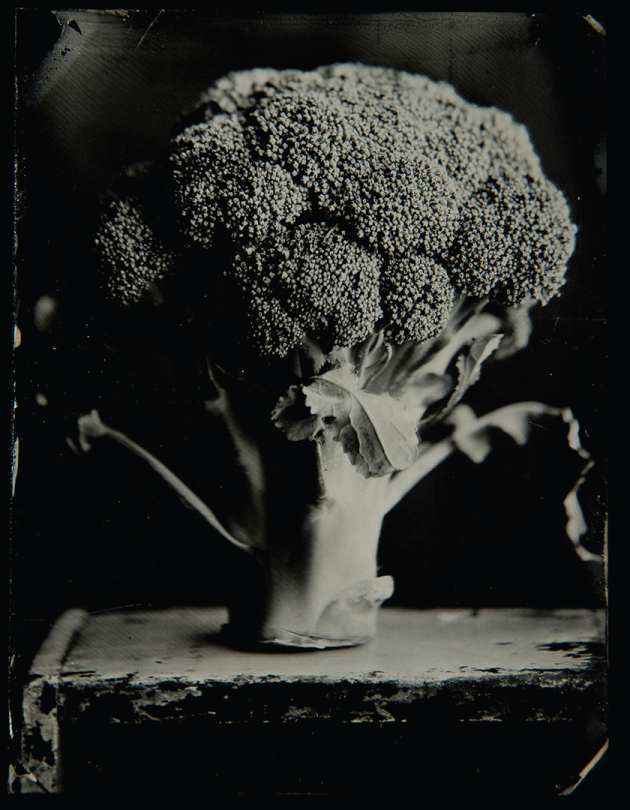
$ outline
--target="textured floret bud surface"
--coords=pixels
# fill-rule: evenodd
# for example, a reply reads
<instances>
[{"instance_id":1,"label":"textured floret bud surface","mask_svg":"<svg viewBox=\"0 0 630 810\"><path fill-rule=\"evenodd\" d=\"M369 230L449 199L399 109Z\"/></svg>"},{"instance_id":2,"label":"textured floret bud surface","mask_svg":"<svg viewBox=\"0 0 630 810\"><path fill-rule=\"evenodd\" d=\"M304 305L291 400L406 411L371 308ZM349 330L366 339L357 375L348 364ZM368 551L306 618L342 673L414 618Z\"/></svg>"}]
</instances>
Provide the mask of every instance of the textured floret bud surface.
<instances>
[{"instance_id":1,"label":"textured floret bud surface","mask_svg":"<svg viewBox=\"0 0 630 810\"><path fill-rule=\"evenodd\" d=\"M197 120L173 137L165 165L164 202L177 236L164 248L149 218L143 217L141 201L118 200L104 214L98 245L110 295L126 305L140 299L147 284L174 273L192 247L208 251L207 273L222 272L239 287L246 310L250 338L261 354L283 356L310 334L327 345L352 346L383 325L389 341L425 341L443 330L457 296L486 297L511 306L533 299L546 304L562 288L576 233L564 196L545 176L526 129L505 112L465 101L450 84L401 71L355 64L338 64L311 71L259 69L228 74L205 92L194 112ZM220 247L224 258L219 272L211 254Z\"/></svg>"}]
</instances>

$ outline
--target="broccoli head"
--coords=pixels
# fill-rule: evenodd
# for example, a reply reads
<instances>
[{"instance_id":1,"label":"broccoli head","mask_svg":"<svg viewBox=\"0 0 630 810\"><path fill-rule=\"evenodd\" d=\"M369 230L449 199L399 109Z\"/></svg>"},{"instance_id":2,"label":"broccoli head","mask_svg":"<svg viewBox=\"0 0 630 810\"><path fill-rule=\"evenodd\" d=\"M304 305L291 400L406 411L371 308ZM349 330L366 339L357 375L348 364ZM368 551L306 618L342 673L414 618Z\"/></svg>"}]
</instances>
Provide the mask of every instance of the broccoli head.
<instances>
[{"instance_id":1,"label":"broccoli head","mask_svg":"<svg viewBox=\"0 0 630 810\"><path fill-rule=\"evenodd\" d=\"M426 341L442 332L457 301L463 297L484 298L513 307L531 299L546 304L562 287L576 232L563 194L545 177L526 130L505 112L467 102L449 84L399 70L341 63L311 71L260 69L233 73L217 82L204 93L186 126L170 142L168 157L162 166L161 217L168 210L176 231L165 239L153 213L155 201L132 195L111 201L97 239L110 297L126 305L139 300L150 285L176 273L192 250L207 256L207 272L216 272L212 252L219 247L228 259L219 265L240 291L249 328L247 339L261 355L281 357L310 337L329 347L351 347L379 331L393 344Z\"/></svg>"}]
</instances>

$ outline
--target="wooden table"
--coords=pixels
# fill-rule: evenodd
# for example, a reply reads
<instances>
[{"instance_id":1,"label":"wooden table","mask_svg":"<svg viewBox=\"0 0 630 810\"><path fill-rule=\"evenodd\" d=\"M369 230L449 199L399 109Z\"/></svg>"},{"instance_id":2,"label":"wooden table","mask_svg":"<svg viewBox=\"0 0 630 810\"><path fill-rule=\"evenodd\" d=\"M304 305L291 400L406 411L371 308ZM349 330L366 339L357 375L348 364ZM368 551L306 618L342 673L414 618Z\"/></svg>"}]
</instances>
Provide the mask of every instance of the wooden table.
<instances>
[{"instance_id":1,"label":"wooden table","mask_svg":"<svg viewBox=\"0 0 630 810\"><path fill-rule=\"evenodd\" d=\"M578 783L581 772L606 742L605 615L598 610L463 609L421 610L384 607L380 613L378 638L361 647L318 651L245 651L226 646L220 630L228 615L222 608L177 608L155 611L68 612L60 618L32 665L23 700L22 762L29 775L19 778L23 791L106 793L175 789L194 795L283 794L394 795L415 785L438 788L443 795L554 796Z\"/></svg>"}]
</instances>

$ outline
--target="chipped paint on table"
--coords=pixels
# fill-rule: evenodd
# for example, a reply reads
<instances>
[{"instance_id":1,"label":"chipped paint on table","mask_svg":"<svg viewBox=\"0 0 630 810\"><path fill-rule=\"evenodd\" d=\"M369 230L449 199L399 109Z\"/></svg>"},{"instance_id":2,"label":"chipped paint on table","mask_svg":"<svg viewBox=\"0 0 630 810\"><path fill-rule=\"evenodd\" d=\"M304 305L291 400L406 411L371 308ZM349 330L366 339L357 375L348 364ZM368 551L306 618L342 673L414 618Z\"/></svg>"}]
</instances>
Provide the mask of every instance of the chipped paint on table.
<instances>
[{"instance_id":1,"label":"chipped paint on table","mask_svg":"<svg viewBox=\"0 0 630 810\"><path fill-rule=\"evenodd\" d=\"M345 724L422 722L424 716L447 704L460 721L523 721L570 720L577 701L603 687L605 616L600 610L532 610L528 609L436 610L384 608L379 619L379 637L364 646L320 651L251 651L229 648L220 633L228 615L224 609L195 607L148 611L125 610L91 614L77 609L61 617L34 661L24 696L23 762L32 777L52 793L60 789L64 730L75 724L136 724L201 719L211 727L243 723L299 724L333 721Z\"/></svg>"}]
</instances>

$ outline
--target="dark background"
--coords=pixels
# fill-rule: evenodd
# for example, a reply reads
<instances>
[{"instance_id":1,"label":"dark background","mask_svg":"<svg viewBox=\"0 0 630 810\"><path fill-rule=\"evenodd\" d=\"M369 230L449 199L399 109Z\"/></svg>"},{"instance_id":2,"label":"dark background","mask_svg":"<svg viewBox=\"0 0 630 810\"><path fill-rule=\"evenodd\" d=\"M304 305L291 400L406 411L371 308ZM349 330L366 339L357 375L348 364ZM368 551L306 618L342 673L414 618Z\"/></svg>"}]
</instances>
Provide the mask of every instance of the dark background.
<instances>
[{"instance_id":1,"label":"dark background","mask_svg":"<svg viewBox=\"0 0 630 810\"><path fill-rule=\"evenodd\" d=\"M78 457L67 443L79 415L107 403L113 381L129 375L124 362L103 348L103 322L89 250L94 233L97 194L116 180L131 161L160 157L178 115L208 84L229 70L261 66L309 68L335 61L360 61L400 68L448 80L469 100L506 109L528 126L548 176L565 192L580 233L563 296L537 312L530 347L504 364L489 365L467 401L480 413L510 402L535 400L572 408L582 426L582 441L596 462L581 492L590 528L584 544L601 553L606 505L606 403L607 317L604 229L606 112L604 103L605 35L581 13L446 12L342 15L230 14L218 12L144 10L130 14L22 9L16 10L16 280L14 308L21 339L14 356L15 435L19 437L19 459L12 510L11 601L13 650L22 668L58 616L71 605L103 610L128 605L223 604L239 568L236 556L137 459L116 449ZM381 570L397 580L392 604L416 606L594 606L603 604L603 567L579 561L565 533L563 500L579 475L582 462L565 448L565 431L539 431L525 449L503 440L482 467L456 457L441 467L386 518L380 549ZM194 419L166 403L182 397L163 357L152 356L158 375L128 379L139 415L184 457L197 450ZM139 405L154 398L156 411L145 415ZM605 26L605 14L592 13Z\"/></svg>"}]
</instances>

